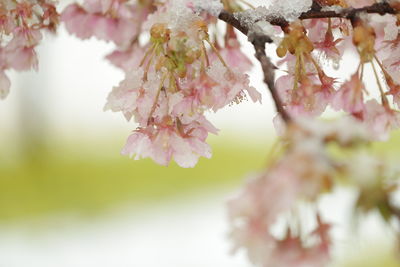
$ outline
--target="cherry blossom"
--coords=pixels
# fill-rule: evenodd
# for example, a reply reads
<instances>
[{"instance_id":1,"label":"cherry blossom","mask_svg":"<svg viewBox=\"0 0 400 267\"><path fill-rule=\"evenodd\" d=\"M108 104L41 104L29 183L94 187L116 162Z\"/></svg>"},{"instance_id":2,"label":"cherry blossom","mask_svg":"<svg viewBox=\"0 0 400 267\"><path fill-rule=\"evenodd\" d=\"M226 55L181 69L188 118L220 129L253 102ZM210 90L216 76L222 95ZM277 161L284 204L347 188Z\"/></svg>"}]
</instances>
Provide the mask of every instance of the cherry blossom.
<instances>
[{"instance_id":1,"label":"cherry blossom","mask_svg":"<svg viewBox=\"0 0 400 267\"><path fill-rule=\"evenodd\" d=\"M352 114L356 114L362 111L364 107L363 96L365 89L363 82L359 78L358 74L353 74L349 81L346 81L337 92L332 100L332 106L337 110L341 109Z\"/></svg>"},{"instance_id":2,"label":"cherry blossom","mask_svg":"<svg viewBox=\"0 0 400 267\"><path fill-rule=\"evenodd\" d=\"M51 0L35 0L29 1L21 0L17 1L5 0L0 3L0 99L7 98L11 84L5 70L13 69L17 71L23 71L33 69L38 70L38 59L35 49L42 39L42 34L43 30L48 30L54 32L58 23L58 14L55 6L56 2Z\"/></svg>"},{"instance_id":3,"label":"cherry blossom","mask_svg":"<svg viewBox=\"0 0 400 267\"><path fill-rule=\"evenodd\" d=\"M253 102L261 101L261 95L254 87L250 86L248 77L242 70L249 69L250 63L246 57L241 53L236 37L231 32L231 39L225 44L226 48L212 42L207 31L207 21L200 14L193 11L193 6L180 1L170 1L150 15L143 25L144 29L148 28L151 36L149 43L144 46L135 46L126 51L116 51L107 57L116 65L124 69L126 73L125 79L109 93L105 109L115 112L122 112L128 122L133 116L139 127L129 139L122 154L136 155L135 158L150 157L160 164L167 165L173 158L181 167L193 167L199 156L210 157L210 150L205 142L208 132L217 133L216 129L204 117L204 113L208 110L216 111L232 103L238 103L244 100L247 93ZM133 148L139 144L145 144L152 152ZM64 19L74 27L74 21L69 21L68 8ZM244 59L245 67L239 64ZM95 33L89 33L98 37ZM201 132L201 136L195 135ZM141 59L138 54L142 53ZM79 7L70 6L75 9Z\"/></svg>"},{"instance_id":4,"label":"cherry blossom","mask_svg":"<svg viewBox=\"0 0 400 267\"><path fill-rule=\"evenodd\" d=\"M211 148L204 142L208 134L208 125L202 125L200 120L186 126L179 133L172 125L166 125L157 129L152 127L137 130L129 137L125 146L122 151L122 154L133 156L134 154L136 160L142 158L150 157L159 164L163 165L167 165L173 157L179 166L186 168L195 166L200 155L209 159L211 156ZM207 124L209 122L203 121Z\"/></svg>"},{"instance_id":5,"label":"cherry blossom","mask_svg":"<svg viewBox=\"0 0 400 267\"><path fill-rule=\"evenodd\" d=\"M344 51L343 42L345 39L344 37L335 39L334 34L334 30L340 27L340 22L336 24L336 19L319 20L317 19L313 19L305 22L308 32L308 36L313 43L315 48L320 54L324 59L332 60L335 64L340 60L342 56Z\"/></svg>"},{"instance_id":6,"label":"cherry blossom","mask_svg":"<svg viewBox=\"0 0 400 267\"><path fill-rule=\"evenodd\" d=\"M399 111L390 109L390 108L381 105L375 100L369 100L366 104L364 112L364 118L369 128L375 135L377 139L388 140L391 131L400 127L400 115Z\"/></svg>"},{"instance_id":7,"label":"cherry blossom","mask_svg":"<svg viewBox=\"0 0 400 267\"><path fill-rule=\"evenodd\" d=\"M248 57L240 50L240 45L239 41L235 38L231 38L231 39L226 40L226 45L218 50L221 56L225 59L226 59L226 63L230 66L236 68L242 72L246 72L250 70L252 67L252 63ZM213 54L213 60L216 60L217 55Z\"/></svg>"},{"instance_id":8,"label":"cherry blossom","mask_svg":"<svg viewBox=\"0 0 400 267\"><path fill-rule=\"evenodd\" d=\"M73 4L67 7L63 12L62 19L66 24L67 29L72 33L74 33L80 38L85 39L93 36L108 41L112 41L118 45L123 47L128 45L139 33L141 21L145 19L148 13L147 7L152 5L152 1L145 1L137 6L129 3L129 1L100 1L86 0L83 5ZM138 26L133 26L131 25L140 25Z\"/></svg>"},{"instance_id":9,"label":"cherry blossom","mask_svg":"<svg viewBox=\"0 0 400 267\"><path fill-rule=\"evenodd\" d=\"M328 136L332 136L332 132L327 130L323 136L319 131L317 137L311 128L303 127L308 130L298 133L292 129L287 129L287 136L290 146L288 152L270 166L268 170L248 182L241 193L228 203L229 213L232 224L232 231L231 235L235 243L235 250L244 247L247 251L250 259L259 266L292 266L297 263L301 266L322 266L328 261L330 240L321 223L316 230L321 236L320 243L311 247L305 246L298 236L292 236L290 228L283 238L273 233L272 228L283 215L296 207L299 201L313 201L324 191L328 191L332 184L332 175L334 171L334 167L323 150L323 140Z\"/></svg>"}]
</instances>

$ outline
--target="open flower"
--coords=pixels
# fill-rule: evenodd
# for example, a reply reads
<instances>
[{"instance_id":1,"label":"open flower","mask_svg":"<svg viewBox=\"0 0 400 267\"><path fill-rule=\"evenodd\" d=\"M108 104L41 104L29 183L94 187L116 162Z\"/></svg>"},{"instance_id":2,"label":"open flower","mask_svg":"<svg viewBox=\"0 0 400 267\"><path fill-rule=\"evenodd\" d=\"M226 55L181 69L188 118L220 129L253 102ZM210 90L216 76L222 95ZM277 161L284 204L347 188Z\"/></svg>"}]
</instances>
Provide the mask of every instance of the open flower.
<instances>
[{"instance_id":1,"label":"open flower","mask_svg":"<svg viewBox=\"0 0 400 267\"><path fill-rule=\"evenodd\" d=\"M363 97L363 92L365 89L363 82L360 79L358 73L352 75L350 80L345 82L336 93L332 101L332 106L336 111L341 109L352 114L356 114L363 111L364 106Z\"/></svg>"},{"instance_id":2,"label":"open flower","mask_svg":"<svg viewBox=\"0 0 400 267\"><path fill-rule=\"evenodd\" d=\"M129 138L122 154L135 155L135 158L150 157L159 164L166 165L173 159L182 167L192 167L198 160L199 156L210 157L210 150L205 141L209 133L216 133L216 129L204 118L204 113L208 110L216 111L232 103L238 103L245 99L248 94L254 102L261 101L261 95L254 87L250 86L248 76L238 69L227 64L218 50L209 39L206 22L202 17L188 6L172 1L159 7L155 16L150 16L143 27L147 27L151 22L149 43L141 49L144 54L140 61L135 51L122 50L113 53L108 58L126 71L126 78L110 92L105 109L122 113L129 121L132 117L140 125ZM151 149L147 154L142 151L141 146ZM216 59L209 58L209 54L214 54ZM213 53L207 52L206 44ZM140 148L135 150L135 144Z\"/></svg>"},{"instance_id":3,"label":"open flower","mask_svg":"<svg viewBox=\"0 0 400 267\"><path fill-rule=\"evenodd\" d=\"M98 1L86 0L82 6L78 4L71 4L64 10L61 18L65 23L67 28L70 33L74 33L78 38L85 39L95 36L100 39L108 41L112 41L118 45L118 46L125 47L129 46L132 41L139 33L141 23L147 16L149 11L148 7L151 6L151 1L142 3L143 7L140 7L127 1Z\"/></svg>"},{"instance_id":4,"label":"open flower","mask_svg":"<svg viewBox=\"0 0 400 267\"><path fill-rule=\"evenodd\" d=\"M294 208L298 200L304 198L314 197L321 188L322 182L325 178L325 174L316 168L310 169L306 166L302 166L300 162L291 161L297 159L290 156L276 166L247 183L243 191L235 198L229 201L228 206L232 227L231 237L235 242L234 251L240 248L244 248L252 262L260 266L320 266L321 263L326 263L329 258L329 239L326 234L320 235L321 238L319 243L313 247L307 247L298 239L289 235L283 240L275 236L271 230L279 217ZM293 171L286 163L297 166ZM311 177L303 176L303 172L308 174L317 175ZM307 187L314 183L315 186Z\"/></svg>"},{"instance_id":5,"label":"open flower","mask_svg":"<svg viewBox=\"0 0 400 267\"><path fill-rule=\"evenodd\" d=\"M384 106L379 104L375 99L368 101L365 106L364 115L364 120L368 127L374 135L376 139L381 140L388 140L389 136L391 130L398 129L400 126L400 113L397 111Z\"/></svg>"},{"instance_id":6,"label":"open flower","mask_svg":"<svg viewBox=\"0 0 400 267\"><path fill-rule=\"evenodd\" d=\"M0 2L0 99L4 99L8 95L10 86L10 79L5 75L5 70L12 69L19 71L23 71L33 69L38 70L38 60L36 52L36 48L39 44L43 37L42 33L45 29L54 33L58 22L58 14L55 7L55 1L49 0L20 0L18 1L4 0Z\"/></svg>"},{"instance_id":7,"label":"open flower","mask_svg":"<svg viewBox=\"0 0 400 267\"><path fill-rule=\"evenodd\" d=\"M214 111L215 111L227 105L233 101L240 102L244 96L245 90L254 102L261 101L261 94L253 87L249 86L249 79L247 75L242 73L237 70L233 69L229 69L220 62L216 60L210 67L207 73L210 78L214 80L215 86L211 88L211 95L214 97L212 107Z\"/></svg>"},{"instance_id":8,"label":"open flower","mask_svg":"<svg viewBox=\"0 0 400 267\"><path fill-rule=\"evenodd\" d=\"M219 52L222 57L228 65L243 72L247 72L251 69L253 64L252 63L248 57L241 51L241 47L239 41L235 38L231 38L227 40L225 46L218 49ZM217 57L214 52L211 57L212 62L213 61L218 61L218 57Z\"/></svg>"},{"instance_id":9,"label":"open flower","mask_svg":"<svg viewBox=\"0 0 400 267\"><path fill-rule=\"evenodd\" d=\"M151 127L137 129L128 139L126 144L121 153L124 155L128 155L137 159L150 157L156 162L161 165L168 165L173 158L178 165L185 168L194 167L197 163L200 156L211 158L211 150L209 146L205 141L210 131L214 132L215 128L211 127L210 126L209 122L204 119L200 119L194 123L187 125L183 125L180 127L181 131L179 131L172 125L165 125L157 128Z\"/></svg>"}]
</instances>

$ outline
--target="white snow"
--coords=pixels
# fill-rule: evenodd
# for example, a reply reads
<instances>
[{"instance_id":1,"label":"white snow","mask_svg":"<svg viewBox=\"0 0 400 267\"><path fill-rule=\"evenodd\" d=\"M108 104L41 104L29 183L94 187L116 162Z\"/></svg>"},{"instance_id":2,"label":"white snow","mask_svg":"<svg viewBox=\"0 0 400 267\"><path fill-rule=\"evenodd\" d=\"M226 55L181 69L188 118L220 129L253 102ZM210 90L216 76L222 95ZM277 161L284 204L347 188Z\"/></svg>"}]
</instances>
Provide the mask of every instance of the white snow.
<instances>
[{"instance_id":1,"label":"white snow","mask_svg":"<svg viewBox=\"0 0 400 267\"><path fill-rule=\"evenodd\" d=\"M269 5L265 6L260 6L255 9L249 9L243 12L238 13L234 16L246 25L250 25L260 20L266 20L268 21L274 18L278 18L279 17L284 18L289 21L293 21L297 19L303 12L309 11L312 5L312 0L273 0L269 1Z\"/></svg>"},{"instance_id":2,"label":"white snow","mask_svg":"<svg viewBox=\"0 0 400 267\"><path fill-rule=\"evenodd\" d=\"M213 16L218 17L220 13L223 9L223 4L219 1L221 0L192 0L193 3L196 10L203 11L203 10L207 12Z\"/></svg>"}]
</instances>

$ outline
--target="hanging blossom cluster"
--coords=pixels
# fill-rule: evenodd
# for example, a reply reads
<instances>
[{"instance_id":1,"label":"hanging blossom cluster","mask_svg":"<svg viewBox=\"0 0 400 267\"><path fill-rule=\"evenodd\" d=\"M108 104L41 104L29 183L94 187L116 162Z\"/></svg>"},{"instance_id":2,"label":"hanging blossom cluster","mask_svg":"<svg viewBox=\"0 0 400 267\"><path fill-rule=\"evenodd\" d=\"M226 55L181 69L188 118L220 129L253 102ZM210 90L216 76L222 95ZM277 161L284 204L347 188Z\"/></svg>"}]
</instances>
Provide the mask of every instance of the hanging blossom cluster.
<instances>
[{"instance_id":1,"label":"hanging blossom cluster","mask_svg":"<svg viewBox=\"0 0 400 267\"><path fill-rule=\"evenodd\" d=\"M202 1L169 1L156 5L151 1L98 1L86 0L82 6L73 3L61 14L68 30L81 38L93 36L116 43L117 50L106 57L126 72L126 77L119 85L113 88L107 99L105 110L122 113L128 121L133 119L139 126L128 139L121 153L132 156L136 159L150 157L159 164L166 165L173 159L182 167L192 167L197 163L199 156L210 158L211 150L206 140L209 133L216 134L218 130L204 117L207 111L216 111L232 103L242 101L248 94L253 101L261 101L260 93L250 86L248 76L242 72L248 70L251 63L240 51L236 35L230 26L227 32L224 46L211 38L208 32L208 27L215 27L216 19L201 11L205 8L215 15L224 7L219 2L202 3ZM139 42L142 33L149 33L150 37L148 42Z\"/></svg>"},{"instance_id":2,"label":"hanging blossom cluster","mask_svg":"<svg viewBox=\"0 0 400 267\"><path fill-rule=\"evenodd\" d=\"M229 218L232 226L230 235L234 243L234 251L244 249L252 263L257 266L316 266L327 266L331 261L331 249L334 244L330 231L334 225L326 220L317 204L321 198L335 189L339 183L348 184L359 191L353 214L364 214L377 210L384 220L392 226L399 222L398 212L400 205L393 201L400 185L398 179L400 173L398 167L367 154L366 148L373 136L362 123L350 117L330 122L323 122L300 119L287 130L282 138L284 145L279 152L275 152L268 167L248 181L240 193L228 202ZM343 158L327 148L333 146L341 152L351 156ZM314 217L310 218L310 210Z\"/></svg>"},{"instance_id":3,"label":"hanging blossom cluster","mask_svg":"<svg viewBox=\"0 0 400 267\"><path fill-rule=\"evenodd\" d=\"M398 112L400 97L400 78L399 74L400 64L400 54L399 45L400 37L398 28L399 22L399 17L393 14L387 14L383 16L379 14L369 14L365 12L346 20L341 16L329 18L295 21L281 28L284 36L282 41L278 45L276 52L283 59L277 64L286 66L286 74L281 76L276 82L276 86L287 112L295 117L302 116L316 117L322 114L328 106L337 111L342 111L366 124L377 140L387 140L391 130L399 128L400 124L400 116ZM322 61L330 62L334 68L339 68L340 61L345 51L354 50L359 56L359 64L347 80L343 82L337 78L328 76L321 63ZM317 1L326 4L320 9L340 13L345 11L349 6L360 7L367 5L373 5L377 1L353 1ZM372 93L373 85L365 86L365 69L369 67L372 69L375 76L376 86L379 90L380 100L369 97ZM398 6L398 1L391 1L392 8Z\"/></svg>"},{"instance_id":4,"label":"hanging blossom cluster","mask_svg":"<svg viewBox=\"0 0 400 267\"><path fill-rule=\"evenodd\" d=\"M274 120L280 138L279 149L273 152L267 168L248 181L241 192L228 203L234 251L244 249L254 265L263 267L286 266L325 266L330 262L333 239L329 230L335 226L325 218L318 205L320 199L340 185L347 184L359 190L353 214L363 214L377 210L388 225L394 226L400 222L400 206L394 201L398 186L399 171L386 161L375 158L365 152L370 142L388 140L392 131L400 127L400 0L265 0L265 6L253 6L251 2L243 0L85 0L70 5L62 12L61 19L70 33L82 39L94 37L115 44L115 50L105 57L113 64L125 72L125 78L109 92L104 109L122 113L127 121L134 121L137 127L128 138L122 153L138 159L147 157L162 165L167 165L173 160L182 167L194 167L200 156L211 158L211 150L206 141L209 134L217 134L218 130L206 119L207 112L215 112L227 106L249 99L254 102L261 102L261 95L249 82L248 72L252 66L248 56L241 52L237 34L246 34L253 45L264 74L264 79L276 106L278 113ZM59 17L51 0L24 1L20 0L9 0L0 3L0 96L6 96L10 83L3 70L10 69L22 70L37 66L35 47L41 39L41 29L55 30ZM346 51L353 52L359 59L353 71L345 78L333 75L332 69L339 70ZM339 120L323 121L317 118L329 108L338 112ZM376 84L366 84L367 69L372 71ZM275 55L268 55L265 48L268 42L276 47ZM269 56L280 59L272 62ZM276 80L275 71L281 74ZM217 24L221 20L227 24Z\"/></svg>"},{"instance_id":5,"label":"hanging blossom cluster","mask_svg":"<svg viewBox=\"0 0 400 267\"><path fill-rule=\"evenodd\" d=\"M301 120L286 131L285 139L286 147L282 155L274 155L268 168L249 181L239 195L228 202L229 216L232 223L232 229L231 236L235 243L235 249L245 248L251 261L258 266L324 266L329 262L332 239L329 234L331 225L323 220L317 208L312 209L315 214L314 222L304 215L302 208L305 202L312 203L316 202L323 193L331 191L335 182L335 175L343 173L346 168L346 162L333 157L325 148L329 142L341 147L353 148L366 143L369 137L363 128L354 119L346 118L332 123L313 122ZM280 231L272 231L276 225L283 225ZM341 127L347 127L349 132L340 132Z\"/></svg>"},{"instance_id":6,"label":"hanging blossom cluster","mask_svg":"<svg viewBox=\"0 0 400 267\"><path fill-rule=\"evenodd\" d=\"M38 66L38 61L35 49L42 39L42 33L45 29L51 32L55 32L59 20L59 16L55 6L56 2L52 0L2 0L0 3L0 99L6 98L9 93L11 83L5 71L11 69L18 71L33 69L37 70Z\"/></svg>"}]
</instances>

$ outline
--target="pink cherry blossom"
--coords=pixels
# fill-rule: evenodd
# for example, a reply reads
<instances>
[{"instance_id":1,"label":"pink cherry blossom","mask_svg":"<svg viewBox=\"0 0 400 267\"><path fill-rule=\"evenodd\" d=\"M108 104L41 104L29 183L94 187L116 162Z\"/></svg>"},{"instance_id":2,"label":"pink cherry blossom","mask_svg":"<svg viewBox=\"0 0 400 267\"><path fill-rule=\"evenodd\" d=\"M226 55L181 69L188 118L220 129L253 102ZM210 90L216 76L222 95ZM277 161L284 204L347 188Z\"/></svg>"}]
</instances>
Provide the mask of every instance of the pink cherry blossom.
<instances>
[{"instance_id":1,"label":"pink cherry blossom","mask_svg":"<svg viewBox=\"0 0 400 267\"><path fill-rule=\"evenodd\" d=\"M11 84L9 79L5 73L3 72L5 71L0 71L0 99L5 99L9 93L10 88Z\"/></svg>"},{"instance_id":2,"label":"pink cherry blossom","mask_svg":"<svg viewBox=\"0 0 400 267\"><path fill-rule=\"evenodd\" d=\"M234 252L240 248L245 248L250 260L256 264L261 265L265 259L271 252L275 245L275 239L270 232L270 228L275 222L279 214L288 210L294 205L298 191L297 183L290 170L278 169L276 171L262 174L254 179L248 181L243 190L238 196L229 201L228 206L229 215L232 225L232 229L231 236L235 245Z\"/></svg>"},{"instance_id":3,"label":"pink cherry blossom","mask_svg":"<svg viewBox=\"0 0 400 267\"><path fill-rule=\"evenodd\" d=\"M227 105L233 101L240 101L243 96L244 90L248 93L253 102L261 101L261 94L253 87L249 86L249 80L247 75L241 73L237 70L234 69L232 70L227 69L221 62L215 61L210 67L207 73L216 84L215 86L211 88L211 93L214 98L212 106L213 110L215 111Z\"/></svg>"},{"instance_id":4,"label":"pink cherry blossom","mask_svg":"<svg viewBox=\"0 0 400 267\"><path fill-rule=\"evenodd\" d=\"M326 20L316 19L307 22L305 26L308 31L308 36L313 43L315 48L322 54L324 58L332 60L335 62L339 61L343 53L343 49L340 45L344 38L335 38L333 32L333 26L331 21L329 25Z\"/></svg>"},{"instance_id":5,"label":"pink cherry blossom","mask_svg":"<svg viewBox=\"0 0 400 267\"><path fill-rule=\"evenodd\" d=\"M156 162L161 165L168 165L172 158L173 158L178 165L185 168L194 167L197 163L200 156L211 158L211 148L204 142L208 134L208 122L204 121L205 125L202 125L203 122L199 121L195 124L182 126L182 132L178 132L174 127L166 125L158 128L154 128L150 127L136 130L128 139L126 144L121 153L125 155L135 156L135 160L142 158L150 157Z\"/></svg>"},{"instance_id":6,"label":"pink cherry blossom","mask_svg":"<svg viewBox=\"0 0 400 267\"><path fill-rule=\"evenodd\" d=\"M148 47L142 47L136 44L132 46L126 50L116 50L106 56L106 60L107 59L115 66L120 68L126 72L128 72L138 68Z\"/></svg>"},{"instance_id":7,"label":"pink cherry blossom","mask_svg":"<svg viewBox=\"0 0 400 267\"><path fill-rule=\"evenodd\" d=\"M175 116L180 118L180 120L184 123L189 123L194 120L197 120L200 115L201 117L204 109L205 111L205 108L202 103L199 97L195 94L194 90L192 95L183 96L185 95L179 93L173 95L174 103L175 103L172 107L171 113Z\"/></svg>"},{"instance_id":8,"label":"pink cherry blossom","mask_svg":"<svg viewBox=\"0 0 400 267\"><path fill-rule=\"evenodd\" d=\"M6 51L7 57L7 62L9 67L18 71L33 69L38 70L38 60L37 55L34 48L32 47L22 47L12 50Z\"/></svg>"},{"instance_id":9,"label":"pink cherry blossom","mask_svg":"<svg viewBox=\"0 0 400 267\"><path fill-rule=\"evenodd\" d=\"M122 150L121 153L125 155L129 155L131 157L135 156L134 159L137 160L144 158L150 157L152 152L152 144L149 136L146 131L135 131L133 134L128 137L126 144Z\"/></svg>"},{"instance_id":10,"label":"pink cherry blossom","mask_svg":"<svg viewBox=\"0 0 400 267\"><path fill-rule=\"evenodd\" d=\"M120 83L118 87L114 87L112 91L109 95L105 106L103 110L112 110L113 112L117 112L121 111L124 115L127 120L130 120L137 107L137 99L140 93L139 91L142 87L143 83L143 77L144 73L142 69L138 69L137 71L128 72L126 78Z\"/></svg>"},{"instance_id":11,"label":"pink cherry blossom","mask_svg":"<svg viewBox=\"0 0 400 267\"><path fill-rule=\"evenodd\" d=\"M335 80L322 72L321 73L319 78L313 77L304 79L298 86L299 87L293 90L294 77L289 75L284 75L277 79L276 83L276 87L280 94L282 100L288 111L294 116L317 116L323 113L328 105L331 101L335 92L334 87Z\"/></svg>"},{"instance_id":12,"label":"pink cherry blossom","mask_svg":"<svg viewBox=\"0 0 400 267\"><path fill-rule=\"evenodd\" d=\"M157 162L164 165L168 164L173 157L179 165L192 167L200 156L210 157L208 146L205 142L209 132L216 133L216 129L204 119L204 113L208 110L216 111L232 103L238 103L245 99L247 93L254 102L261 100L261 94L254 88L250 86L248 76L234 67L227 65L219 51L211 43L202 25L202 18L188 7L177 5L174 1L158 8L157 16L149 16L145 26L153 23L150 29L151 35L150 44L143 46L135 45L128 49L115 52L108 57L118 66L122 67L126 73L125 79L109 94L105 110L120 112L129 120L133 117L139 125L137 131L140 135L135 132L127 145L129 153L123 154L137 154L130 144L134 144L142 140L150 140L152 152L145 155L152 158ZM216 54L216 58L210 61L208 55L213 53L204 52L205 43L210 45L212 52ZM175 57L180 53L185 53L192 58L187 62ZM177 16L177 12L182 13L182 18L179 22L168 19L173 16ZM140 50L145 54L139 60ZM181 25L189 25L183 29ZM137 47L139 51L133 51ZM186 164L184 160L186 152Z\"/></svg>"},{"instance_id":13,"label":"pink cherry blossom","mask_svg":"<svg viewBox=\"0 0 400 267\"><path fill-rule=\"evenodd\" d=\"M365 90L364 83L360 79L357 73L352 75L350 80L345 82L336 93L332 101L331 105L336 111L341 109L352 114L356 114L362 111L364 107L363 97L363 93Z\"/></svg>"},{"instance_id":14,"label":"pink cherry blossom","mask_svg":"<svg viewBox=\"0 0 400 267\"><path fill-rule=\"evenodd\" d=\"M399 44L400 40L400 36L396 27L397 34L393 40L385 40L383 46L379 50L378 57L382 62L383 71L385 76L386 81L390 89L391 93L394 93L393 88L395 85L400 83L400 77L398 73L400 69L400 46Z\"/></svg>"},{"instance_id":15,"label":"pink cherry blossom","mask_svg":"<svg viewBox=\"0 0 400 267\"><path fill-rule=\"evenodd\" d=\"M33 69L38 70L38 58L35 50L42 39L44 29L54 33L58 22L58 14L55 7L55 2L51 0L34 0L30 1L24 0L15 1L5 0L0 3L0 70L1 98L5 98L9 91L10 85L10 81L4 71L8 69L13 69L17 71L23 71Z\"/></svg>"},{"instance_id":16,"label":"pink cherry blossom","mask_svg":"<svg viewBox=\"0 0 400 267\"><path fill-rule=\"evenodd\" d=\"M400 107L400 85L395 82L394 82L392 78L387 77L386 79L389 89L389 90L387 93L387 95L392 95L393 97L393 102L398 106L396 107Z\"/></svg>"},{"instance_id":17,"label":"pink cherry blossom","mask_svg":"<svg viewBox=\"0 0 400 267\"><path fill-rule=\"evenodd\" d=\"M76 34L78 38L86 39L95 36L100 39L115 42L118 46L125 47L129 46L132 41L139 33L141 23L146 17L148 13L147 9L152 3L144 3L144 8L142 9L126 1L100 1L86 0L83 5L73 4L69 5L64 11L61 18L64 21L69 32ZM138 26L131 26L133 25L140 25Z\"/></svg>"},{"instance_id":18,"label":"pink cherry blossom","mask_svg":"<svg viewBox=\"0 0 400 267\"><path fill-rule=\"evenodd\" d=\"M301 134L297 133L288 138L294 141L292 148L275 163L270 166L267 170L248 182L241 193L236 197L229 201L228 206L232 227L231 236L235 243L234 250L244 248L252 262L261 266L317 266L317 262L326 262L329 257L329 240L324 229L318 227L316 232L320 237L320 243L312 248L303 246L299 239L293 238L289 235L283 241L271 231L279 217L295 207L299 200L315 200L321 191L330 188L332 168L323 151L322 140L309 133ZM312 263L316 265L307 265Z\"/></svg>"},{"instance_id":19,"label":"pink cherry blossom","mask_svg":"<svg viewBox=\"0 0 400 267\"><path fill-rule=\"evenodd\" d=\"M374 135L376 139L381 140L388 140L389 136L391 130L398 129L400 126L400 115L399 111L395 110L389 108L379 104L375 99L367 101L365 105L365 109L363 113L363 117L369 129Z\"/></svg>"},{"instance_id":20,"label":"pink cherry blossom","mask_svg":"<svg viewBox=\"0 0 400 267\"><path fill-rule=\"evenodd\" d=\"M84 9L80 7L80 6L76 4L72 4L65 9L62 15L62 21L69 21L65 24L68 32L73 32L78 37L84 39L88 38L92 36L93 27L97 24L97 18L93 15L87 15Z\"/></svg>"},{"instance_id":21,"label":"pink cherry blossom","mask_svg":"<svg viewBox=\"0 0 400 267\"><path fill-rule=\"evenodd\" d=\"M305 246L302 241L300 237L294 237L288 236L283 240L279 241L277 246L271 254L271 257L266 260L265 266L272 266L276 267L280 266L285 267L297 266L302 267L316 267L325 266L329 262L330 258L329 251L325 248L326 244L322 242L319 244L309 247Z\"/></svg>"},{"instance_id":22,"label":"pink cherry blossom","mask_svg":"<svg viewBox=\"0 0 400 267\"><path fill-rule=\"evenodd\" d=\"M241 72L245 72L249 71L252 67L252 63L248 57L241 51L240 46L241 48L239 41L235 38L236 39L232 38L227 40L225 46L221 48L218 50L220 54L227 64L233 68L240 70ZM217 60L218 60L218 58L213 52L212 57L212 61Z\"/></svg>"}]
</instances>

